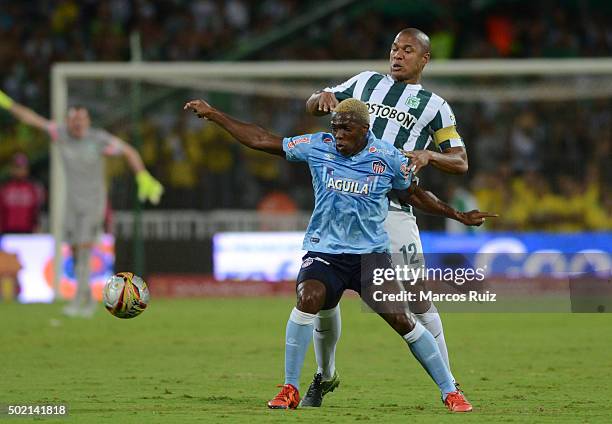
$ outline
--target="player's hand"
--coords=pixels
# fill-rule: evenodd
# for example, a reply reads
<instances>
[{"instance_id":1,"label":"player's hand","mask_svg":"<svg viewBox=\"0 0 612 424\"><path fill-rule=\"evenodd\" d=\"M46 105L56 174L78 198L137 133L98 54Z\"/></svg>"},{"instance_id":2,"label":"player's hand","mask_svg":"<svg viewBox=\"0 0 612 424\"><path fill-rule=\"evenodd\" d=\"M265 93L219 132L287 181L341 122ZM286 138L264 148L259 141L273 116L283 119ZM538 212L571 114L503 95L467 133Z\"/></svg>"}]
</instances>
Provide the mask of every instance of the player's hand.
<instances>
[{"instance_id":1,"label":"player's hand","mask_svg":"<svg viewBox=\"0 0 612 424\"><path fill-rule=\"evenodd\" d=\"M200 99L196 100L193 100L186 103L183 110L192 110L199 118L203 118L207 119L209 115L215 109L209 105L206 101Z\"/></svg>"},{"instance_id":2,"label":"player's hand","mask_svg":"<svg viewBox=\"0 0 612 424\"><path fill-rule=\"evenodd\" d=\"M338 104L339 103L334 94L330 92L324 91L320 93L319 98L318 110L324 112L328 113L333 111Z\"/></svg>"},{"instance_id":3,"label":"player's hand","mask_svg":"<svg viewBox=\"0 0 612 424\"><path fill-rule=\"evenodd\" d=\"M148 201L155 205L159 203L162 193L163 195L164 190L163 186L153 177L144 169L136 174L136 179L138 191L138 197L141 202Z\"/></svg>"},{"instance_id":4,"label":"player's hand","mask_svg":"<svg viewBox=\"0 0 612 424\"><path fill-rule=\"evenodd\" d=\"M431 152L427 150L403 151L402 152L406 157L410 159L410 169L415 175L421 169L426 166L427 166L431 158Z\"/></svg>"},{"instance_id":5,"label":"player's hand","mask_svg":"<svg viewBox=\"0 0 612 424\"><path fill-rule=\"evenodd\" d=\"M482 212L478 210L472 210L468 212L460 212L459 217L460 222L467 226L480 226L485 222L486 218L493 217L497 217L500 215L487 212Z\"/></svg>"}]
</instances>

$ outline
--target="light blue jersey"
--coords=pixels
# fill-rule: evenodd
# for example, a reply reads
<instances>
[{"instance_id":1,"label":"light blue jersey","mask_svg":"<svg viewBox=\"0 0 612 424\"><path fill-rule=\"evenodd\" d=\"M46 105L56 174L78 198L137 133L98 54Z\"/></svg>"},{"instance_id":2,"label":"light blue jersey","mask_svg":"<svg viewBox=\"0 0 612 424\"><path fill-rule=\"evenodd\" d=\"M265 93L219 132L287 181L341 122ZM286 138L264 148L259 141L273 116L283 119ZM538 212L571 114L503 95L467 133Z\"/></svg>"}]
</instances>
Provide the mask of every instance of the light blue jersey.
<instances>
[{"instance_id":1,"label":"light blue jersey","mask_svg":"<svg viewBox=\"0 0 612 424\"><path fill-rule=\"evenodd\" d=\"M392 189L406 189L411 185L412 174L409 170L408 161L395 147L378 139L369 130L367 146L360 152L350 157L344 157L336 149L334 137L328 133L315 133L283 139L283 147L288 161L303 161L308 163L311 172L315 198L315 207L304 238L303 250L334 254L360 254L389 251L389 238L383 226L388 210L387 193Z\"/></svg>"}]
</instances>

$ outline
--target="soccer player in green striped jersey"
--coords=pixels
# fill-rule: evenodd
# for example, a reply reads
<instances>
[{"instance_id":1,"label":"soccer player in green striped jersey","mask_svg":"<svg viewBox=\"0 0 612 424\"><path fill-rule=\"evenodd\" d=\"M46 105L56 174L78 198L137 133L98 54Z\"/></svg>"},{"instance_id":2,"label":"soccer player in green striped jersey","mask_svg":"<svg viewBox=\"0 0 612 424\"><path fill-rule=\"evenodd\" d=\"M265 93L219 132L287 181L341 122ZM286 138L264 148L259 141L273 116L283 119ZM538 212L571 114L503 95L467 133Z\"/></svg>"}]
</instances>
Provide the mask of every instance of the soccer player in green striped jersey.
<instances>
[{"instance_id":1,"label":"soccer player in green striped jersey","mask_svg":"<svg viewBox=\"0 0 612 424\"><path fill-rule=\"evenodd\" d=\"M369 71L361 72L339 85L315 92L307 101L307 111L317 117L330 113L340 101L351 97L364 101L369 109L371 129L375 136L405 151L410 160L415 174L424 166L431 165L447 173L460 174L467 172L468 164L464 144L456 129L455 117L448 103L440 96L424 89L420 84L421 75L430 58L430 44L428 36L417 28L408 28L399 32L392 43L389 56L390 70L387 75ZM331 310L324 310L318 314L313 335L318 369L307 395L302 402L302 406L320 406L324 394L337 386L338 378L335 369L335 348L340 335L341 323L339 306ZM397 265L405 265L418 268L424 266L423 251L415 216L410 205L402 205L392 196L385 227L389 235L393 258ZM435 338L446 363L450 367L442 324L435 305L427 301L410 304L410 309ZM425 150L433 140L437 151Z\"/></svg>"}]
</instances>

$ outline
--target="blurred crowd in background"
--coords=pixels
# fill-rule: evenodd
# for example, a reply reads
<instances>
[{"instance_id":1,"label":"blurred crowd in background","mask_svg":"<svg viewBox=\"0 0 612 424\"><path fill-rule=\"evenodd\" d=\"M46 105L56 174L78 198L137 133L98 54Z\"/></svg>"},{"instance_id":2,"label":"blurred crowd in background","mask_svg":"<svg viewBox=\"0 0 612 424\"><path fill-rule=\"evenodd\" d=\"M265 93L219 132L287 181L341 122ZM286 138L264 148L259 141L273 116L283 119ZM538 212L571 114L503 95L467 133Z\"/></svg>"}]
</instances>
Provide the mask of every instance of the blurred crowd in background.
<instances>
[{"instance_id":1,"label":"blurred crowd in background","mask_svg":"<svg viewBox=\"0 0 612 424\"><path fill-rule=\"evenodd\" d=\"M51 63L65 61L125 61L130 59L129 33L137 30L141 35L143 61L187 61L222 60L235 57L252 60L316 60L385 59L393 34L407 26L415 26L430 34L434 59L469 58L590 57L609 56L612 49L612 3L605 0L572 0L531 2L523 0L444 0L430 1L358 0L330 14L294 34L260 50L250 50L242 56L232 54L255 40L273 36L290 25L295 17L306 18L328 6L323 2L314 0L192 0L107 0L34 0L26 2L13 0L0 2L0 83L5 91L28 104L43 108L48 107L49 73Z\"/></svg>"},{"instance_id":2,"label":"blurred crowd in background","mask_svg":"<svg viewBox=\"0 0 612 424\"><path fill-rule=\"evenodd\" d=\"M385 59L394 34L403 27L415 25L431 35L433 59L474 58L583 57L609 56L612 51L612 3L605 1L464 1L357 1L262 50L245 49L251 42L280 33L297 15L306 18L322 6L323 2L288 0L207 0L185 1L111 0L102 2L90 0L28 1L0 1L0 87L15 99L48 117L51 63L65 61L125 61L130 59L129 33L140 31L144 61L268 60L302 60ZM612 229L612 196L609 189L612 130L612 99L561 102L469 103L451 102L468 151L470 170L466 177L448 176L429 168L422 173L422 184L459 208L474 205L503 215L487 223L489 230L539 230L560 231ZM141 122L143 159L167 187L161 209L190 209L235 208L285 212L312 208L309 171L303 166L288 164L272 156L243 149L216 125L201 125L177 111L173 122L146 115ZM256 111L246 117L285 136L325 129L326 120L306 116L303 99L287 100L244 99L244 109ZM45 136L22 126L0 112L0 156L7 177L15 152L26 152L32 164L34 176L48 187L48 151ZM111 158L108 170L114 208L131 208L134 188L124 164ZM121 122L105 128L130 141L129 128ZM426 229L443 229L443 221L423 216L421 226Z\"/></svg>"}]
</instances>

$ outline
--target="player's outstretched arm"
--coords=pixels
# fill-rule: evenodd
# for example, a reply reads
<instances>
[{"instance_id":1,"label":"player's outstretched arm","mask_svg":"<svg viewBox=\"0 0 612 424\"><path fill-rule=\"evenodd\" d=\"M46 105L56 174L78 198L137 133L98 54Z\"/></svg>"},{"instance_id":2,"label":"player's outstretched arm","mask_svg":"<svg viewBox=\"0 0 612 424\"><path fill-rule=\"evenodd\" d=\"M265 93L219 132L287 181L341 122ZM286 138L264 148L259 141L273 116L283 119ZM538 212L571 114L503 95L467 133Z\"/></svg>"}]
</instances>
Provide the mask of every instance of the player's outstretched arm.
<instances>
[{"instance_id":1,"label":"player's outstretched arm","mask_svg":"<svg viewBox=\"0 0 612 424\"><path fill-rule=\"evenodd\" d=\"M123 155L128 163L130 168L135 175L142 171L146 171L144 164L140 155L136 149L132 146L126 142L118 138L119 137L112 136L112 141L114 145L120 146L120 150Z\"/></svg>"},{"instance_id":2,"label":"player's outstretched arm","mask_svg":"<svg viewBox=\"0 0 612 424\"><path fill-rule=\"evenodd\" d=\"M49 120L39 115L32 110L16 102L3 92L0 89L0 108L5 109L17 119L26 124L39 129L47 132L50 122Z\"/></svg>"},{"instance_id":3,"label":"player's outstretched arm","mask_svg":"<svg viewBox=\"0 0 612 424\"><path fill-rule=\"evenodd\" d=\"M216 109L203 100L193 100L185 103L184 110L191 110L200 118L205 118L218 124L227 131L242 144L252 149L264 151L268 153L285 156L283 148L283 138L270 132L263 128L253 124L242 122Z\"/></svg>"},{"instance_id":4,"label":"player's outstretched arm","mask_svg":"<svg viewBox=\"0 0 612 424\"><path fill-rule=\"evenodd\" d=\"M468 168L468 161L465 147L449 147L442 152L438 152L427 150L403 151L404 155L411 160L413 173L417 173L422 168L430 164L440 170L452 174L463 174L467 172Z\"/></svg>"},{"instance_id":5,"label":"player's outstretched arm","mask_svg":"<svg viewBox=\"0 0 612 424\"><path fill-rule=\"evenodd\" d=\"M457 221L469 226L478 226L482 225L487 217L497 217L497 214L475 210L467 212L462 212L458 211L439 199L431 191L426 191L414 184L409 189L401 191L396 190L399 199L402 204L409 204L426 213L438 216L443 216Z\"/></svg>"},{"instance_id":6,"label":"player's outstretched arm","mask_svg":"<svg viewBox=\"0 0 612 424\"><path fill-rule=\"evenodd\" d=\"M115 136L109 135L109 142L105 151L106 155L111 155L122 154L125 158L135 176L138 193L138 197L141 202L149 201L153 204L158 204L164 191L163 186L146 170L141 157L137 150L129 144Z\"/></svg>"},{"instance_id":7,"label":"player's outstretched arm","mask_svg":"<svg viewBox=\"0 0 612 424\"><path fill-rule=\"evenodd\" d=\"M327 114L333 111L339 102L336 98L334 93L323 91L318 91L313 93L306 103L306 107L309 114L316 116L322 116Z\"/></svg>"}]
</instances>

